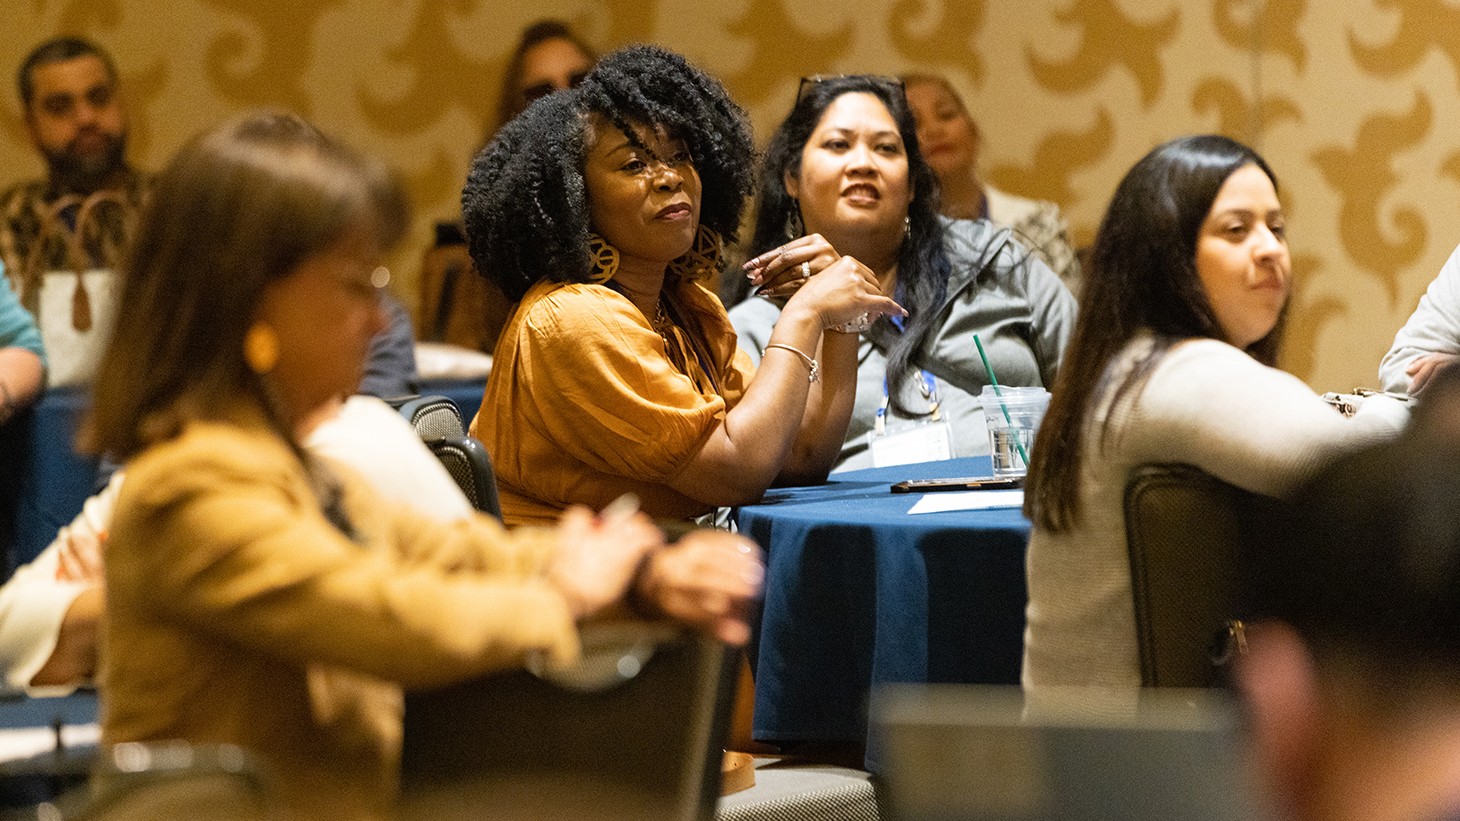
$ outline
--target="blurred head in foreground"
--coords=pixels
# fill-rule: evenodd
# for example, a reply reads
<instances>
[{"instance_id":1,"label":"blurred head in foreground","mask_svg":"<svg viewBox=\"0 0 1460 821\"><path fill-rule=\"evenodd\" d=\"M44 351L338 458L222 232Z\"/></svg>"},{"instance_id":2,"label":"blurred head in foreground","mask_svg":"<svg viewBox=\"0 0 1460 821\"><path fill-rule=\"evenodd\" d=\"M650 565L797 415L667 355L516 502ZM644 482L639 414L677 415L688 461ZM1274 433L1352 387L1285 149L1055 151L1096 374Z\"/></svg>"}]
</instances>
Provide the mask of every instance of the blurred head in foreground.
<instances>
[{"instance_id":1,"label":"blurred head in foreground","mask_svg":"<svg viewBox=\"0 0 1460 821\"><path fill-rule=\"evenodd\" d=\"M1254 758L1281 817L1300 819L1444 819L1460 814L1460 370L1452 369L1434 382L1410 429L1398 441L1361 450L1338 459L1286 504L1255 523L1241 567L1246 617L1246 653L1238 659L1237 680L1250 717Z\"/></svg>"}]
</instances>

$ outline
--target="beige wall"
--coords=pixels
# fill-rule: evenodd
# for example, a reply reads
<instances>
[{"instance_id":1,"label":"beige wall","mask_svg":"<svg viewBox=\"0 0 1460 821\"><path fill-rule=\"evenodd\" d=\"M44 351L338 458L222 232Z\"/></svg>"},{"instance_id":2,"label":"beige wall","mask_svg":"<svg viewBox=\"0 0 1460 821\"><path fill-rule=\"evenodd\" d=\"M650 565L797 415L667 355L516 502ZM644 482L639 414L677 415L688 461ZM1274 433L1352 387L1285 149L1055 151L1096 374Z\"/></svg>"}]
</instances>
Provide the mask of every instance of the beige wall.
<instances>
[{"instance_id":1,"label":"beige wall","mask_svg":"<svg viewBox=\"0 0 1460 821\"><path fill-rule=\"evenodd\" d=\"M1445 126L1460 121L1460 10L1439 0L1354 0L1342 3L1272 0L733 0L712 3L423 0L41 0L10 3L0 65L7 78L34 43L59 32L82 32L112 47L120 63L134 122L133 157L143 167L158 168L189 133L239 110L258 105L288 105L394 164L406 177L419 211L415 233L394 263L407 281L434 219L451 217L467 161L494 106L497 78L518 29L540 15L564 16L603 48L646 39L677 49L724 79L764 136L789 105L798 77L805 73L943 71L964 91L986 134L985 173L1002 188L1059 202L1071 219L1077 242L1089 242L1112 188L1131 163L1158 141L1183 133L1215 129L1255 143L1282 179L1299 282L1286 364L1318 387L1341 388L1374 384L1378 358L1460 236L1460 148ZM0 180L40 173L40 165L27 144L13 92L0 94Z\"/></svg>"}]
</instances>

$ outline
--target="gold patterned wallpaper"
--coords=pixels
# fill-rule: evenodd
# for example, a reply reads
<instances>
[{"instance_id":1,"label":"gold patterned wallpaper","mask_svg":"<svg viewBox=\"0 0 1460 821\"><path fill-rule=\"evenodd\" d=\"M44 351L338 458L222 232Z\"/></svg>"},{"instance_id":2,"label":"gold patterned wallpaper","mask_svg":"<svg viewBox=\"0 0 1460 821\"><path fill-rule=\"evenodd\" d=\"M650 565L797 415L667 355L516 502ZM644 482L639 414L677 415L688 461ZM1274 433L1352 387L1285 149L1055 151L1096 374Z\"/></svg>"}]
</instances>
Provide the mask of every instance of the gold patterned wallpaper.
<instances>
[{"instance_id":1,"label":"gold patterned wallpaper","mask_svg":"<svg viewBox=\"0 0 1460 821\"><path fill-rule=\"evenodd\" d=\"M634 0L542 0L533 4L475 0L28 0L9 4L0 67L7 82L28 48L57 32L80 32L109 46L118 58L133 122L132 156L138 165L157 169L190 133L249 106L287 105L395 165L418 206L415 230L394 261L403 296L410 298L418 255L431 238L430 223L453 216L466 164L493 112L499 75L520 28L543 15L568 19L602 49L642 39L676 48L723 79L765 136L789 105L798 76L810 73L932 71L944 73L963 91L985 134L984 173L999 187L1060 203L1080 244L1089 242L1111 191L1124 171L1155 143L1182 133L1218 130L1257 145L1280 176L1299 281L1285 363L1323 390L1374 384L1378 359L1460 236L1460 141L1444 137L1460 119L1460 8L1439 0L992 0L734 0L700 4ZM41 167L26 141L12 85L0 92L0 181L38 174Z\"/></svg>"}]
</instances>

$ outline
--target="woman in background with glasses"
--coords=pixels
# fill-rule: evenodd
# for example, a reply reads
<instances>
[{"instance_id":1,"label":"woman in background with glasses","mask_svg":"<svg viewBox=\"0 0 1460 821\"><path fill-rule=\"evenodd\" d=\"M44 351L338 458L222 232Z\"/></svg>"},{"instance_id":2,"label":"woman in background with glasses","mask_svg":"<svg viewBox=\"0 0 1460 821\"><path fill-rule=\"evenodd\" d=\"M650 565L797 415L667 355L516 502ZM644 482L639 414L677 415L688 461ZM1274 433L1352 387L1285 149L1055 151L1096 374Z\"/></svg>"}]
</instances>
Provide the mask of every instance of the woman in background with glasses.
<instances>
[{"instance_id":1,"label":"woman in background with glasses","mask_svg":"<svg viewBox=\"0 0 1460 821\"><path fill-rule=\"evenodd\" d=\"M512 307L495 282L473 275L462 222L455 220L435 224L435 243L423 253L418 281L419 296L415 327L421 341L447 343L491 354ZM522 33L505 70L495 118L483 141L488 143L501 128L534 101L553 92L578 85L597 59L594 51L563 22L546 18L528 26Z\"/></svg>"},{"instance_id":2,"label":"woman in background with glasses","mask_svg":"<svg viewBox=\"0 0 1460 821\"><path fill-rule=\"evenodd\" d=\"M881 290L907 309L909 317L869 318L859 345L856 401L838 461L840 469L889 463L873 456L872 438L900 443L878 453L919 451L925 461L989 453L989 439L978 395L988 380L972 335L978 333L999 383L1017 386L1051 385L1075 317L1076 302L1057 277L1008 232L983 221L957 221L939 217L937 179L919 152L915 125L899 82L869 75L803 80L796 105L770 141L761 174L753 250L740 290L759 285L766 298L747 299L729 312L744 351L759 357L784 319L783 295L816 280L831 263L849 256L872 269Z\"/></svg>"},{"instance_id":3,"label":"woman in background with glasses","mask_svg":"<svg viewBox=\"0 0 1460 821\"><path fill-rule=\"evenodd\" d=\"M718 278L723 243L734 239L751 182L752 145L744 116L718 82L664 49L638 45L606 56L578 88L541 99L507 126L474 162L463 195L463 210L475 265L519 303L496 348L493 369L472 431L493 456L505 521L521 524L555 518L569 504L601 505L627 491L637 494L646 513L665 518L699 517L718 507L756 502L774 481L806 482L823 480L837 454L852 402L856 338L824 331L865 314L902 313L856 260L826 261L828 275L793 297L758 371L738 352L723 306L706 287Z\"/></svg>"}]
</instances>

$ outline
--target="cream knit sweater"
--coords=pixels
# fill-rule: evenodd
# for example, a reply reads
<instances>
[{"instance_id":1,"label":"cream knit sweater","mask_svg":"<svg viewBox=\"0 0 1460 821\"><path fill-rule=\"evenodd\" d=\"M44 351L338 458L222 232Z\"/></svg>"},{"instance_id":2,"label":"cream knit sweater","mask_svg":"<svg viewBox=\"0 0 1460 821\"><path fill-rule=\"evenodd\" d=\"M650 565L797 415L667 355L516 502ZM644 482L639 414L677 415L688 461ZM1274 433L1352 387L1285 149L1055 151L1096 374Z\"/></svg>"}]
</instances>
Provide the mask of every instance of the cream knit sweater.
<instances>
[{"instance_id":1,"label":"cream knit sweater","mask_svg":"<svg viewBox=\"0 0 1460 821\"><path fill-rule=\"evenodd\" d=\"M1030 539L1027 561L1029 598L1022 679L1025 687L1060 686L1139 687L1140 681L1123 511L1124 489L1133 470L1147 463L1187 463L1235 486L1268 495L1282 495L1340 451L1395 435L1408 419L1406 406L1383 396L1367 399L1353 418L1344 418L1294 375L1262 365L1234 347L1213 339L1188 340L1168 351L1133 402L1129 394L1113 409L1108 395L1098 397L1089 422L1082 473L1082 519L1075 528L1058 534L1036 527ZM1104 384L1114 386L1151 347L1149 335L1135 338L1109 366ZM1111 427L1102 450L1098 431L1108 417Z\"/></svg>"}]
</instances>

